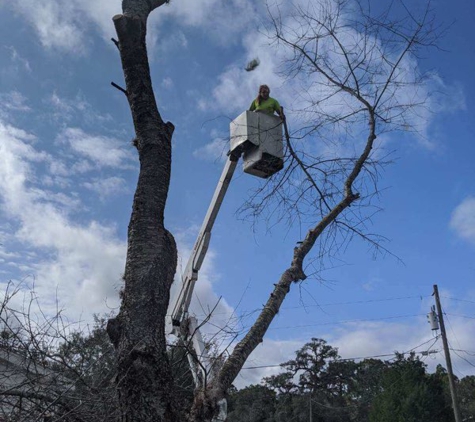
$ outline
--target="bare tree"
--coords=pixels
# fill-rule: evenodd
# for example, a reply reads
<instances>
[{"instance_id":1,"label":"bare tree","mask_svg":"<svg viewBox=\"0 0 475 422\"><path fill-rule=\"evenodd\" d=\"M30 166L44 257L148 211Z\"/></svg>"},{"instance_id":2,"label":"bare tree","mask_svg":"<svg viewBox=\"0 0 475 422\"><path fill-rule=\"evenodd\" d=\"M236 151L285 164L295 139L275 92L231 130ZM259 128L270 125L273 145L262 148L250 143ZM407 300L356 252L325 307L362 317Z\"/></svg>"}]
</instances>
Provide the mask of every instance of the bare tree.
<instances>
[{"instance_id":1,"label":"bare tree","mask_svg":"<svg viewBox=\"0 0 475 422\"><path fill-rule=\"evenodd\" d=\"M116 421L119 416L117 396L114 381L116 370L115 352L105 332L105 319L97 319L93 329L78 330L78 324L72 326L64 321L60 312L50 317L42 312L34 292L30 292L23 302L24 306L19 309L15 296L20 296L20 287L15 287L10 283L7 288L0 307L0 420L28 422L33 421L60 421L71 422Z\"/></svg>"},{"instance_id":2,"label":"bare tree","mask_svg":"<svg viewBox=\"0 0 475 422\"><path fill-rule=\"evenodd\" d=\"M172 123L164 123L159 113L152 88L145 41L147 18L153 10L164 4L166 0L122 0L123 13L113 18L118 37L117 45L120 53L126 86L124 92L130 105L136 133L135 145L139 153L140 171L128 233L128 247L121 309L117 317L108 321L108 333L117 350L118 364L117 388L123 421L210 421L216 414L218 401L224 397L249 356L263 338L293 284L306 279L304 262L315 246L320 245L320 256L357 234L379 248L378 240L365 231L365 222L368 217L365 207L377 192L378 167L386 161L373 153L377 136L388 130L414 128L413 116L425 105L425 98L415 93L421 82L410 62L420 47L432 46L436 36L428 7L417 17L401 6L405 18L390 21L390 8L378 16L370 15L370 8L349 0L310 1L306 6L293 6L291 21L281 15L279 9L270 9L271 38L288 53L283 69L291 80L302 78L311 82L302 97L300 112L302 127L287 136L288 159L285 170L258 190L245 208L257 217L265 210L275 212L273 200L277 199L281 207L276 210L291 221L297 220L306 227L306 237L294 248L289 267L282 274L258 318L242 340L236 345L213 381L204 388L196 390L192 409L181 408L175 399L171 365L166 351L165 321L170 289L176 269L177 253L173 237L164 226L164 214L170 179ZM329 155L308 147L304 142L317 135L331 145L345 146L343 152Z\"/></svg>"},{"instance_id":3,"label":"bare tree","mask_svg":"<svg viewBox=\"0 0 475 422\"><path fill-rule=\"evenodd\" d=\"M165 317L169 301L170 289L176 269L177 251L174 237L164 228L164 211L169 187L171 164L171 140L174 127L171 123L165 123L160 116L153 93L146 47L146 27L149 14L155 9L164 4L166 0L124 0L122 4L123 14L114 16L113 20L118 37L117 45L120 52L126 85L125 92L130 105L136 133L135 143L139 154L140 171L128 233L128 246L121 307L118 316L108 322L108 333L117 350L118 362L118 378L117 387L124 421L169 421L181 419L173 397L173 379L166 349L165 328Z\"/></svg>"}]
</instances>

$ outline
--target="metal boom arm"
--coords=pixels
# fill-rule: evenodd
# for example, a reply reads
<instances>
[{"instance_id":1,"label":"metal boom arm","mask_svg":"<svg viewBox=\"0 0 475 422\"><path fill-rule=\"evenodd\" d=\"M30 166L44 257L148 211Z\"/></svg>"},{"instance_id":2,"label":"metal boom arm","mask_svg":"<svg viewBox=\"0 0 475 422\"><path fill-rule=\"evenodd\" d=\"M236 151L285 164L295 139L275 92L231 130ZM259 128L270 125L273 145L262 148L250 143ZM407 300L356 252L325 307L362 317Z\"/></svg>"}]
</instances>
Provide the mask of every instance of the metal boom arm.
<instances>
[{"instance_id":1,"label":"metal boom arm","mask_svg":"<svg viewBox=\"0 0 475 422\"><path fill-rule=\"evenodd\" d=\"M200 269L208 249L212 229L227 190L237 165L240 153L233 152L229 153L229 157L225 165L204 220L199 234L194 246L183 275L181 289L175 300L172 316L173 334L180 335L180 324L186 319L194 288L198 275Z\"/></svg>"}]
</instances>

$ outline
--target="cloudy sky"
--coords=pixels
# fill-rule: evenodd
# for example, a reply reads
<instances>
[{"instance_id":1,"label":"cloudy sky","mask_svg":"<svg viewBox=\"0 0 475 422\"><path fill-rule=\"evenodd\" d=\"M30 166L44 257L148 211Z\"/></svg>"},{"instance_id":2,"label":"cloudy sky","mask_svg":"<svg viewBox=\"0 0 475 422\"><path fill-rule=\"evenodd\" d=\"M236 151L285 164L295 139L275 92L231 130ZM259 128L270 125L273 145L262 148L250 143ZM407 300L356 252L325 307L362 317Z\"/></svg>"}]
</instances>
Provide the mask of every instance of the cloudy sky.
<instances>
[{"instance_id":1,"label":"cloudy sky","mask_svg":"<svg viewBox=\"0 0 475 422\"><path fill-rule=\"evenodd\" d=\"M115 36L111 18L120 12L120 1L0 0L0 281L3 291L10 280L25 292L33 291L46 314L60 308L70 321L90 322L92 314L117 311L125 256L126 232L138 170L137 155L130 142L134 137L130 115L124 95L110 86L111 81L124 85L119 56L110 38ZM438 283L447 320L447 326L457 377L475 373L475 198L474 85L475 57L469 18L475 14L475 4L455 0L448 5L440 0L432 1L438 23L448 29L436 48L406 62L407 67L430 75L420 87L432 110L419 110L410 122L420 130L418 136L394 133L381 137L395 161L380 174L380 212L372 218L371 231L387 238L383 246L392 253L374 256L368 245L358 239L318 266L320 271L292 290L280 314L247 365L270 367L244 370L237 385L258 381L312 337L320 337L339 348L342 357L367 357L411 350L443 349L440 340L436 343L425 316L433 304L432 285ZM265 4L248 0L175 0L150 16L148 43L154 87L162 117L174 123L172 182L166 217L167 227L175 234L180 250L179 279L223 166L230 121L248 107L260 83L267 83L286 109L290 127L296 130L304 123L302 113L295 112L304 101L305 78L286 78L280 71L285 54L264 35L268 20ZM192 307L199 319L219 301L215 316L206 332L228 324L241 333L250 325L284 269L290 264L293 248L309 227L243 220L237 211L261 181L238 170L217 221L210 249L196 291ZM292 4L280 5L283 18L291 28ZM247 61L259 56L260 66L253 72L244 71ZM431 367L444 360L441 351L425 359ZM317 139L307 138L308 145L318 145Z\"/></svg>"}]
</instances>

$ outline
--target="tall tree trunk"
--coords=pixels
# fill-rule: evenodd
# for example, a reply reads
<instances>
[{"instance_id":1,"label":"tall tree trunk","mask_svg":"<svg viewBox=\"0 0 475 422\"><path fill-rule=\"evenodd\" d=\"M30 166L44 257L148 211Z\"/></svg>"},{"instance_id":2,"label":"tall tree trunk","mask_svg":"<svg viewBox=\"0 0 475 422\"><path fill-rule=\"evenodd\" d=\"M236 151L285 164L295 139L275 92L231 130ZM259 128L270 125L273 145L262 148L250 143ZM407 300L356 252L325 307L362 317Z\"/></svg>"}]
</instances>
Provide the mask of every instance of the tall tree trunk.
<instances>
[{"instance_id":1,"label":"tall tree trunk","mask_svg":"<svg viewBox=\"0 0 475 422\"><path fill-rule=\"evenodd\" d=\"M135 144L139 154L140 170L128 232L128 247L121 307L118 316L108 322L108 333L117 350L118 358L118 370L117 385L121 407L122 421L141 421L167 422L180 420L173 399L172 374L166 351L165 318L169 300L169 293L176 269L177 257L176 245L173 236L164 228L164 211L169 187L171 164L171 140L174 127L171 123L164 123L158 111L152 87L146 47L146 26L148 14L164 2L133 0L123 2L123 14L113 18L118 38L118 43L126 84L126 95L130 105L136 134Z\"/></svg>"}]
</instances>

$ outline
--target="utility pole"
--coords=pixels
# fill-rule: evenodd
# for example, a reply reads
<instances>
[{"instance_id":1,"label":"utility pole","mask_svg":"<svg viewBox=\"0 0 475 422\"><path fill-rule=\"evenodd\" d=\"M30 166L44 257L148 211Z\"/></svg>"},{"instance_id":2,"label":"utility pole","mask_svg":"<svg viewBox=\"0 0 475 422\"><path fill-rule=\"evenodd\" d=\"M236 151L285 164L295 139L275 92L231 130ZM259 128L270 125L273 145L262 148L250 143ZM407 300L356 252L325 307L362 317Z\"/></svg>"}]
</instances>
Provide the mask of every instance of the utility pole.
<instances>
[{"instance_id":1,"label":"utility pole","mask_svg":"<svg viewBox=\"0 0 475 422\"><path fill-rule=\"evenodd\" d=\"M312 422L313 420L312 403L312 396L310 392L309 399L309 422Z\"/></svg>"},{"instance_id":2,"label":"utility pole","mask_svg":"<svg viewBox=\"0 0 475 422\"><path fill-rule=\"evenodd\" d=\"M453 373L451 360L443 317L443 315L439 296L438 287L437 285L434 285L434 295L436 303L438 317L440 325L441 333L445 355L450 389L452 400L453 409L456 422L462 422L460 414L455 386Z\"/></svg>"}]
</instances>

